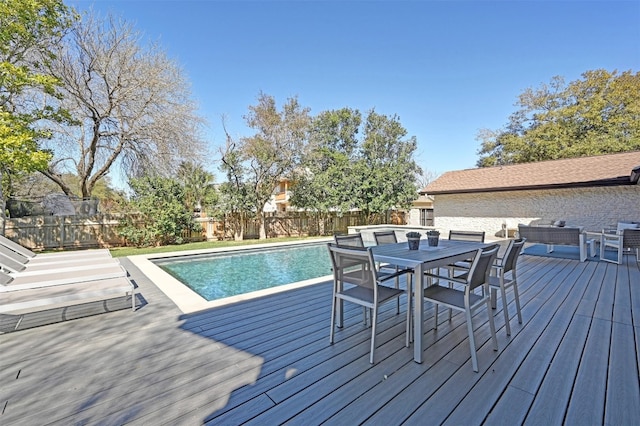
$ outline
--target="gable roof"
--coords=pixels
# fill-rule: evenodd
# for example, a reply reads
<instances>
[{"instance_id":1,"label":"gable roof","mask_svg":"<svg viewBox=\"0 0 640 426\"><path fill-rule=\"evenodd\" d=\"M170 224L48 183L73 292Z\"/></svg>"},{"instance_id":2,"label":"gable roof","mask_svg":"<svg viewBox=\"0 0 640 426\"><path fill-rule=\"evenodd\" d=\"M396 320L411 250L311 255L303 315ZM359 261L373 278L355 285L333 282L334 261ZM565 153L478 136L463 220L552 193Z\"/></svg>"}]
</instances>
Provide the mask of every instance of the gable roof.
<instances>
[{"instance_id":1,"label":"gable roof","mask_svg":"<svg viewBox=\"0 0 640 426\"><path fill-rule=\"evenodd\" d=\"M444 194L505 191L539 189L627 185L638 184L638 176L640 176L640 151L594 156L482 168L470 169L446 172L421 191L430 195Z\"/></svg>"}]
</instances>

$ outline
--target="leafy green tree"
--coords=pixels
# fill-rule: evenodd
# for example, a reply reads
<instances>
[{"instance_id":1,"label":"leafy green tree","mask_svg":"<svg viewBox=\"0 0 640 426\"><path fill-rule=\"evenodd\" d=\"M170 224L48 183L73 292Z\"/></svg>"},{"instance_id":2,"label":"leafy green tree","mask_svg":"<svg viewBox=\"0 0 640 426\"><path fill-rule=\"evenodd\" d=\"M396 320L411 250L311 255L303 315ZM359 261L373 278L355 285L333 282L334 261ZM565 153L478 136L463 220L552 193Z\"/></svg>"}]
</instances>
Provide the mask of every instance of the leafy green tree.
<instances>
[{"instance_id":1,"label":"leafy green tree","mask_svg":"<svg viewBox=\"0 0 640 426\"><path fill-rule=\"evenodd\" d=\"M178 168L177 175L178 180L183 186L185 193L185 201L187 208L193 212L207 211L211 211L218 200L218 196L215 187L215 178L213 174L206 171L201 164L190 162L182 162Z\"/></svg>"},{"instance_id":2,"label":"leafy green tree","mask_svg":"<svg viewBox=\"0 0 640 426\"><path fill-rule=\"evenodd\" d=\"M291 203L298 207L321 213L332 211L343 213L353 209L363 210L370 221L394 208L406 208L417 197L416 178L421 172L413 157L417 144L415 137L406 138L407 132L401 125L397 116L388 117L370 110L363 124L360 112L346 108L322 113L314 119L310 137L312 149L302 168L303 172L297 176Z\"/></svg>"},{"instance_id":3,"label":"leafy green tree","mask_svg":"<svg viewBox=\"0 0 640 426\"><path fill-rule=\"evenodd\" d=\"M303 161L303 165L295 172L293 192L290 201L292 205L316 214L320 220L320 224L325 223L322 219L327 217L330 212L344 213L354 208L354 201L357 194L357 184L359 180L355 174L355 164L358 158L359 152L358 134L362 119L359 111L346 108L322 112L313 118L309 135L309 150Z\"/></svg>"},{"instance_id":4,"label":"leafy green tree","mask_svg":"<svg viewBox=\"0 0 640 426\"><path fill-rule=\"evenodd\" d=\"M631 151L640 149L640 73L600 70L586 71L580 79L565 85L563 77L554 77L551 82L536 89L527 89L520 96L516 105L521 108L511 115L505 128L495 131L484 129L479 132L477 138L481 143L477 165L481 167L505 164L511 164Z\"/></svg>"},{"instance_id":5,"label":"leafy green tree","mask_svg":"<svg viewBox=\"0 0 640 426\"><path fill-rule=\"evenodd\" d=\"M187 208L185 204L185 193L183 187L178 181L169 178L145 176L145 177L131 179L130 186L133 193L131 199L130 208L135 212L139 213L139 218L135 215L128 215L121 225L119 232L130 243L140 247L145 246L155 246L171 244L180 244L184 242L183 233L200 230L200 226L194 221L192 213Z\"/></svg>"},{"instance_id":6,"label":"leafy green tree","mask_svg":"<svg viewBox=\"0 0 640 426\"><path fill-rule=\"evenodd\" d=\"M50 136L50 132L36 125L41 119L63 120L68 117L65 113L44 102L46 96L56 95L58 80L44 71L48 63L53 59L52 48L62 37L75 18L75 14L60 0L2 0L0 4L0 173L41 170L45 168L50 158L50 153L41 149L39 142ZM4 197L0 185L0 221L4 216Z\"/></svg>"},{"instance_id":7,"label":"leafy green tree","mask_svg":"<svg viewBox=\"0 0 640 426\"><path fill-rule=\"evenodd\" d=\"M364 138L362 146L362 158L358 163L362 179L356 206L366 214L370 221L392 209L408 209L417 196L417 189L415 183L416 176L422 171L413 158L415 152L417 148L417 141L414 135L407 139L407 130L400 124L399 117L381 115L372 110L367 117L364 129Z\"/></svg>"}]
</instances>

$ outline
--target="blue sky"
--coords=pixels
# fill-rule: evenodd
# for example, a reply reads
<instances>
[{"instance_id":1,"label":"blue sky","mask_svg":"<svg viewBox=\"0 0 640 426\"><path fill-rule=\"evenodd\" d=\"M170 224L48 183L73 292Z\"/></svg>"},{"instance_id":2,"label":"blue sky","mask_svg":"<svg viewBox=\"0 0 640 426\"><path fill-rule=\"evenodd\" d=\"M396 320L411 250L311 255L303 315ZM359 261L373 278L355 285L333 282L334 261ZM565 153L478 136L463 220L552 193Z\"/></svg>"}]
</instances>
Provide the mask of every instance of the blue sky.
<instances>
[{"instance_id":1,"label":"blue sky","mask_svg":"<svg viewBox=\"0 0 640 426\"><path fill-rule=\"evenodd\" d=\"M519 94L529 87L535 88L559 75L572 82L588 70L600 69L638 72L640 68L640 0L630 1L223 1L131 0L123 1L79 0L67 2L80 11L92 8L102 14L110 12L132 22L148 40L158 41L166 52L181 65L192 84L192 92L209 124L205 135L214 153L224 142L220 116L225 115L229 132L236 137L252 135L242 119L261 92L274 96L279 106L293 95L314 114L347 106L365 113L374 107L378 114L397 115L410 136L416 136L418 143L417 160L422 167L435 173L475 167L478 147L477 134L481 128L498 129L506 124ZM217 172L217 159L202 161L213 172Z\"/></svg>"}]
</instances>

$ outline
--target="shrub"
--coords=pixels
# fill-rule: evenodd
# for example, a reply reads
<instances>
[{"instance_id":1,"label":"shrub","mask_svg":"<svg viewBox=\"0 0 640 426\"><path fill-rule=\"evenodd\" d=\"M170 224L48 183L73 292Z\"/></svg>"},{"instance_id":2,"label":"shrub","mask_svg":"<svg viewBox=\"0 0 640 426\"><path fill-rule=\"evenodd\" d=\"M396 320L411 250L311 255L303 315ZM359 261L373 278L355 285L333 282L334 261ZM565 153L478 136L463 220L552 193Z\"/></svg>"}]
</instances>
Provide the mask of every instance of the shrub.
<instances>
[{"instance_id":1,"label":"shrub","mask_svg":"<svg viewBox=\"0 0 640 426\"><path fill-rule=\"evenodd\" d=\"M127 243L140 247L173 244L180 244L185 242L182 237L183 232L197 231L200 227L194 220L192 214L187 208L184 201L185 197L183 188L178 182L172 179L159 177L145 177L131 180L130 185L133 192L131 199L131 207L140 214L140 217L130 216L123 220L119 228L120 235L126 239Z\"/></svg>"}]
</instances>

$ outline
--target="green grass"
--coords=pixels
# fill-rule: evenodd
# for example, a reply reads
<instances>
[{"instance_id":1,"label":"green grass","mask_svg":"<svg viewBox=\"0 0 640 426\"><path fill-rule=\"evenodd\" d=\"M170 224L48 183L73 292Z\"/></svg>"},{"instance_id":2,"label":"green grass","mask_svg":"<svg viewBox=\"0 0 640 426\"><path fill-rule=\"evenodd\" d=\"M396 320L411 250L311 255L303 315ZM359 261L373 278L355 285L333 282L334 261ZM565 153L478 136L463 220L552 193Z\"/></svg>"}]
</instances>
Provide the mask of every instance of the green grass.
<instances>
[{"instance_id":1,"label":"green grass","mask_svg":"<svg viewBox=\"0 0 640 426\"><path fill-rule=\"evenodd\" d=\"M327 237L281 237L279 238L272 238L264 240L259 240L255 239L251 240L235 241L215 241L197 242L178 245L173 245L157 247L138 248L132 247L121 247L109 249L113 257L123 257L137 255L162 253L191 250L196 250L250 245L281 242L314 240Z\"/></svg>"}]
</instances>

